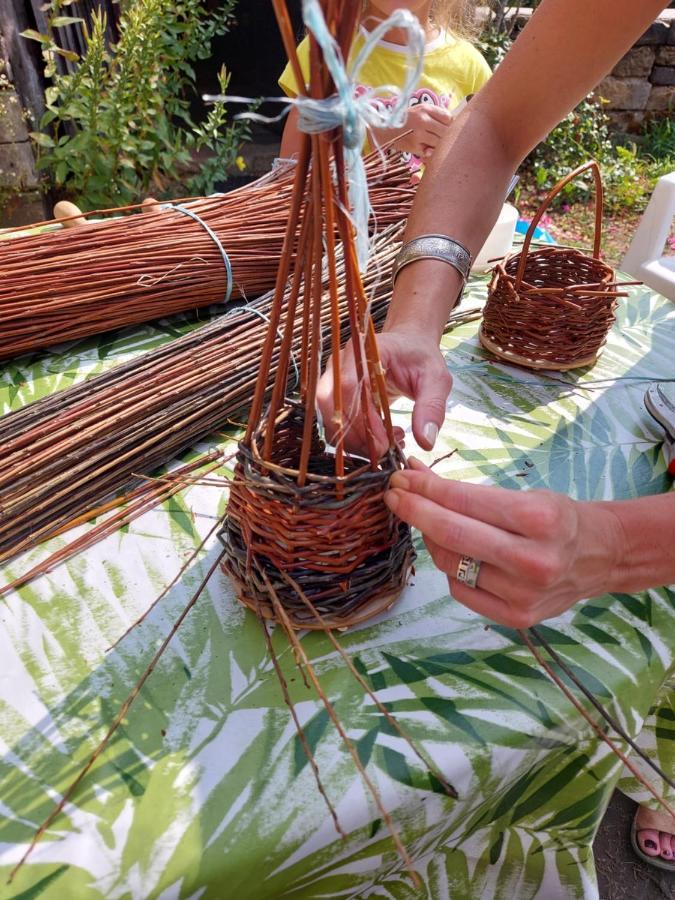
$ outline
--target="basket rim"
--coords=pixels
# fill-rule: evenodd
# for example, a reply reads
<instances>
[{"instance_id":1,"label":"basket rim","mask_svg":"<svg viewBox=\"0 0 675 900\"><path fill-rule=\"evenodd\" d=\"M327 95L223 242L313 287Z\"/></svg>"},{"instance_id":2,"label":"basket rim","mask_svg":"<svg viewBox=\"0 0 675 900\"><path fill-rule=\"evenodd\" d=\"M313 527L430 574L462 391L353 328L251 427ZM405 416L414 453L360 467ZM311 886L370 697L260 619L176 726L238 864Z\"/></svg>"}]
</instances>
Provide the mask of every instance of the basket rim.
<instances>
[{"instance_id":1,"label":"basket rim","mask_svg":"<svg viewBox=\"0 0 675 900\"><path fill-rule=\"evenodd\" d=\"M299 493L303 493L315 485L343 485L362 480L364 481L375 480L394 473L403 463L403 458L399 447L390 449L378 459L377 469L373 470L367 459L356 454L344 453L345 462L363 461L363 464L342 476L334 475L323 475L307 472L304 486L295 485L294 489ZM250 444L243 440L239 442L238 450L250 457L250 461L276 475L298 482L299 470L264 459L260 453L259 442L268 419L265 415L251 437ZM286 398L276 420L276 425L280 424L294 411L300 410L304 415L304 408L302 404L290 398Z\"/></svg>"}]
</instances>

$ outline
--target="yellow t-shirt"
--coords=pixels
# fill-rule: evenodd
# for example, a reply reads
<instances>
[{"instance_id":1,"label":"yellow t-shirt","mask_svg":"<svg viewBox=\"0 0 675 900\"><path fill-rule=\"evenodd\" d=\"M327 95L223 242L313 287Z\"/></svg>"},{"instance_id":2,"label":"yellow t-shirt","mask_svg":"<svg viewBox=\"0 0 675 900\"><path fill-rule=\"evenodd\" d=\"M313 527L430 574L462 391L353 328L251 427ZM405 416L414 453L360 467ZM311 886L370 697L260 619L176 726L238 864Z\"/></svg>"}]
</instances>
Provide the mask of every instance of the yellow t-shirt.
<instances>
[{"instance_id":1,"label":"yellow t-shirt","mask_svg":"<svg viewBox=\"0 0 675 900\"><path fill-rule=\"evenodd\" d=\"M475 93L482 87L491 75L489 66L478 50L468 41L456 38L444 32L426 45L423 70L418 85L411 98L410 106L425 102L452 110L468 95ZM358 74L356 91L383 86L402 88L406 79L408 58L405 47L382 40L377 44ZM280 86L288 96L296 96L297 84L291 67L288 63L278 82ZM309 40L306 36L297 48L300 65L305 79L309 81ZM369 35L361 26L350 49L350 63L354 60ZM406 154L410 159L411 169L418 169L421 165L419 158ZM381 102L388 104L393 102L391 95L383 95Z\"/></svg>"}]
</instances>

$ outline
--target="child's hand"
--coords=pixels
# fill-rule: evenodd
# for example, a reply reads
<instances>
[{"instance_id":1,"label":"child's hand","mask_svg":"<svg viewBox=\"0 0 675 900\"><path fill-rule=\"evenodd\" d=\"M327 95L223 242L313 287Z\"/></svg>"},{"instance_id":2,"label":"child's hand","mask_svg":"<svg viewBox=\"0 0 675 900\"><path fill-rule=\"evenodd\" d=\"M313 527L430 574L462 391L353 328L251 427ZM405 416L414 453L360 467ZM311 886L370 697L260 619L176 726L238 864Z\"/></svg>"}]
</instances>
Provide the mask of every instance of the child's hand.
<instances>
[{"instance_id":1,"label":"child's hand","mask_svg":"<svg viewBox=\"0 0 675 900\"><path fill-rule=\"evenodd\" d=\"M411 153L422 159L430 159L436 147L445 134L453 119L452 115L446 108L425 103L414 106L409 109L405 124L402 128L396 129L377 128L372 130L375 139L374 143L384 144L396 139L393 146L399 150Z\"/></svg>"}]
</instances>

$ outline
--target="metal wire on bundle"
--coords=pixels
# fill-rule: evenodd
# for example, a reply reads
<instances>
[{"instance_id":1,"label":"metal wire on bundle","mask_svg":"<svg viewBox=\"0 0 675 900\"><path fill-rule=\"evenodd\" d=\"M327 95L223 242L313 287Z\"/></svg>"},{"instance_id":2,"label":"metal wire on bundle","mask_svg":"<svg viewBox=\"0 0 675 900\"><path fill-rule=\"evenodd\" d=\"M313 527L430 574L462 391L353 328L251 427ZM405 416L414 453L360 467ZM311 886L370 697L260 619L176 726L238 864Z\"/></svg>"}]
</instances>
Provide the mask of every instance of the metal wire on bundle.
<instances>
[{"instance_id":1,"label":"metal wire on bundle","mask_svg":"<svg viewBox=\"0 0 675 900\"><path fill-rule=\"evenodd\" d=\"M294 176L294 165L288 165L232 192L189 201L126 208L137 212L119 216L120 210L97 211L86 215L96 218L105 212L115 212L117 216L69 228L0 241L0 360L63 342L236 298L258 296L273 287L284 243ZM406 165L400 160L374 152L366 161L374 223L381 228L398 221L407 213L413 194Z\"/></svg>"},{"instance_id":2,"label":"metal wire on bundle","mask_svg":"<svg viewBox=\"0 0 675 900\"><path fill-rule=\"evenodd\" d=\"M260 371L263 346L273 300L269 294L143 356L0 419L0 444L3 448L3 468L0 474L0 562L49 537L137 479L135 474L151 472L197 440L226 425L228 418L249 406ZM376 240L372 261L365 280L372 299L374 319L383 319L391 292L390 271L404 225L400 223L384 231ZM338 258L337 269L340 325L343 341L348 337L349 320L344 288L344 261ZM285 363L293 376L302 341L302 313L293 320L293 347ZM278 349L261 375L271 381L280 362ZM331 310L325 303L320 325L327 331L331 324Z\"/></svg>"}]
</instances>

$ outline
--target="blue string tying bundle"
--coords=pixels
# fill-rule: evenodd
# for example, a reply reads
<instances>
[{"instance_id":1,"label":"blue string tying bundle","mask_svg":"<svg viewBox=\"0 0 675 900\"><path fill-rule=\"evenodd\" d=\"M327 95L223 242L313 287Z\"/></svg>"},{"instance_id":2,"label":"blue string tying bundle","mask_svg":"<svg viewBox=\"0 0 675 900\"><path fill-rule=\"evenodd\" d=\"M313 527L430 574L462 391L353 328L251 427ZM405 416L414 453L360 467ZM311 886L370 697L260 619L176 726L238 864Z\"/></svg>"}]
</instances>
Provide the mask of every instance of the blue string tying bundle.
<instances>
[{"instance_id":1,"label":"blue string tying bundle","mask_svg":"<svg viewBox=\"0 0 675 900\"><path fill-rule=\"evenodd\" d=\"M401 128L405 123L412 94L419 82L423 66L425 43L425 34L415 16L407 10L396 10L368 34L363 46L350 66L346 65L336 41L328 29L318 0L303 0L302 9L304 23L317 41L336 88L336 93L323 100L300 95L294 98L266 97L263 101L287 104L287 108L279 117L269 118L253 112L243 113L235 117L267 123L277 122L294 105L299 111L299 127L304 133L315 134L342 128L352 219L355 228L357 257L361 273L365 270L369 255L368 221L371 213L366 173L362 151L368 128ZM406 47L408 66L406 81L402 89L389 85L368 88L357 96L354 89L360 72L381 39L392 28L404 29L409 37ZM229 95L203 95L204 102L223 102L252 103L252 99ZM389 94L395 99L391 105L373 103L374 97Z\"/></svg>"},{"instance_id":2,"label":"blue string tying bundle","mask_svg":"<svg viewBox=\"0 0 675 900\"><path fill-rule=\"evenodd\" d=\"M400 128L405 124L412 92L416 89L422 71L425 43L425 34L418 21L408 10L398 9L370 32L363 46L348 70L336 41L328 29L318 0L302 0L303 22L312 33L320 48L336 89L336 93L322 101L300 95L292 100L299 112L299 127L304 133L315 134L342 127L351 210L356 234L356 249L360 271L365 271L369 255L368 221L371 213L366 172L362 152L368 127L385 128ZM356 96L355 87L360 72L378 43L388 31L394 28L406 29L409 37L406 47L409 68L403 90L387 85L371 88ZM396 100L389 106L372 103L377 89L377 94L390 93Z\"/></svg>"}]
</instances>

